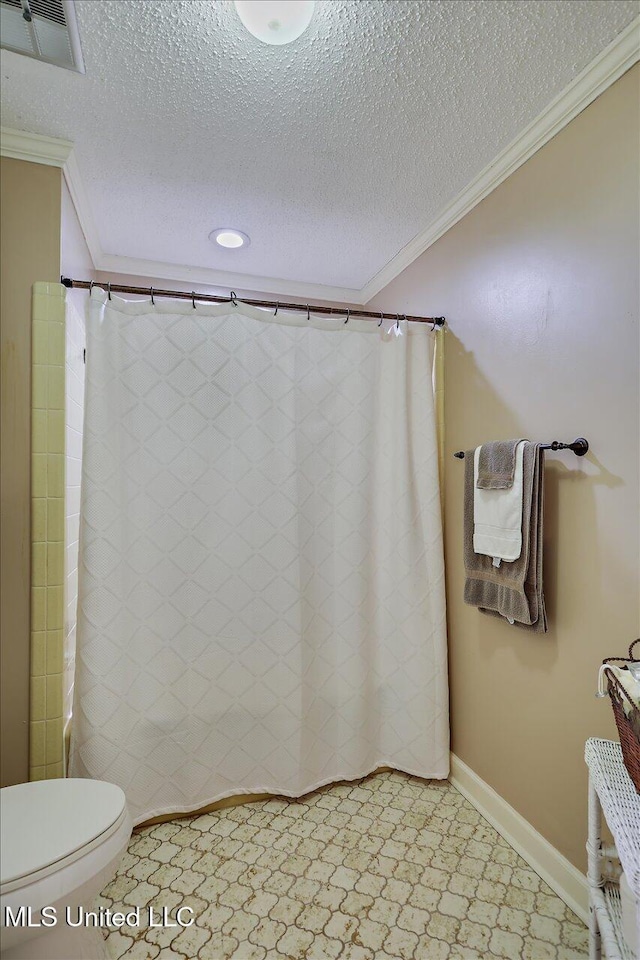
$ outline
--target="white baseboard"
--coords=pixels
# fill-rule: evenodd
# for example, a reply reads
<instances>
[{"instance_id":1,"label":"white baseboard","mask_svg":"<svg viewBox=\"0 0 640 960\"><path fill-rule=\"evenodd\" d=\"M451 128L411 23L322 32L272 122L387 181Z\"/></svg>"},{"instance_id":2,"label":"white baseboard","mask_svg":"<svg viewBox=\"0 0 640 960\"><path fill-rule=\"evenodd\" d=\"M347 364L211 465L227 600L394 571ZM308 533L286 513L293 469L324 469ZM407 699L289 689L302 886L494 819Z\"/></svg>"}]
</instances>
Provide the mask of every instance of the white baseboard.
<instances>
[{"instance_id":1,"label":"white baseboard","mask_svg":"<svg viewBox=\"0 0 640 960\"><path fill-rule=\"evenodd\" d=\"M491 787L462 761L452 753L450 782L478 811L557 894L584 922L588 924L588 879Z\"/></svg>"}]
</instances>

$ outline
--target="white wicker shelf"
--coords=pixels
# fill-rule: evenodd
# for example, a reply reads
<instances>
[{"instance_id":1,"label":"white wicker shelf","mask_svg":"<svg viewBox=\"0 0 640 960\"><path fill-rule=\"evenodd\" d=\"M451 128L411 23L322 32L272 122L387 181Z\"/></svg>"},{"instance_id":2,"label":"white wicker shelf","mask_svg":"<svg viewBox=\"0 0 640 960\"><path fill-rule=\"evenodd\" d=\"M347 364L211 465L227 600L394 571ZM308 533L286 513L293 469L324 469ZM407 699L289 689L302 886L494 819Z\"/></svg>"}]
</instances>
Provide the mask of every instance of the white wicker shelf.
<instances>
[{"instance_id":1,"label":"white wicker shelf","mask_svg":"<svg viewBox=\"0 0 640 960\"><path fill-rule=\"evenodd\" d=\"M624 940L622 929L620 896L617 884L606 882L602 872L601 814L603 814L614 838L619 859L633 893L640 901L640 798L624 766L620 745L609 740L589 739L585 749L585 759L589 769L589 837L587 845L589 862L588 869L590 892L590 958L599 960L602 947L608 960L637 960Z\"/></svg>"}]
</instances>

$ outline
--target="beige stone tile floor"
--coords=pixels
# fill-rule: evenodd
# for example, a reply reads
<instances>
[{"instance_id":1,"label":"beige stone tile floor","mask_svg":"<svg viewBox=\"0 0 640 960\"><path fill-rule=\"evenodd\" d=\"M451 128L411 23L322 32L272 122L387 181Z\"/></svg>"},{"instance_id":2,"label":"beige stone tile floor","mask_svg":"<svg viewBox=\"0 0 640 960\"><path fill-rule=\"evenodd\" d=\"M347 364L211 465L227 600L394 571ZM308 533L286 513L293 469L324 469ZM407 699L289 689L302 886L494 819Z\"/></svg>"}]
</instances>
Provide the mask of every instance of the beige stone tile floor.
<instances>
[{"instance_id":1,"label":"beige stone tile floor","mask_svg":"<svg viewBox=\"0 0 640 960\"><path fill-rule=\"evenodd\" d=\"M123 911L138 907L169 907L171 917L179 906L192 907L196 921L190 928L114 929L107 938L113 958L196 960L369 960L435 960L494 957L529 960L567 960L588 955L587 928L480 815L448 782L423 781L398 772L381 772L357 782L329 786L299 800L273 799L139 829L134 834L118 873L99 898L99 905Z\"/></svg>"}]
</instances>

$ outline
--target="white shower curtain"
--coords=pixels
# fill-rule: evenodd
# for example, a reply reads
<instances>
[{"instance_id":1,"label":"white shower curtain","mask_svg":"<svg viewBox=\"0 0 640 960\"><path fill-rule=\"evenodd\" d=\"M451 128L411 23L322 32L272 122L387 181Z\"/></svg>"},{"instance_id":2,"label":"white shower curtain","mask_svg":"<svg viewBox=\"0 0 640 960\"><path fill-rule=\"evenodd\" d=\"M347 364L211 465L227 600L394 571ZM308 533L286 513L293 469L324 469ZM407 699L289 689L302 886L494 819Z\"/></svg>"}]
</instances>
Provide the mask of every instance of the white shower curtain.
<instances>
[{"instance_id":1,"label":"white shower curtain","mask_svg":"<svg viewBox=\"0 0 640 960\"><path fill-rule=\"evenodd\" d=\"M92 291L88 321L78 634L70 775L110 780L125 789L136 823L163 813L191 811L229 795L266 792L296 797L331 781L358 778L384 764L427 778L447 777L449 741L443 565L432 371L434 337L427 325L410 325L403 336L383 335L374 322L277 314L246 306L127 302Z\"/></svg>"}]
</instances>

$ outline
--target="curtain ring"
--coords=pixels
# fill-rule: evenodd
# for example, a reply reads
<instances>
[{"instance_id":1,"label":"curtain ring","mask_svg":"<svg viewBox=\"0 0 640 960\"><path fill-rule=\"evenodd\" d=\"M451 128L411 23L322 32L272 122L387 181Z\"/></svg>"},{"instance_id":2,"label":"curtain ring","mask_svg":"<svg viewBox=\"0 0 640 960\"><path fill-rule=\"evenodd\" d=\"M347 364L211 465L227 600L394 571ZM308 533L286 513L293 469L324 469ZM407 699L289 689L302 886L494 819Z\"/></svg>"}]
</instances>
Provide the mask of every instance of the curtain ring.
<instances>
[{"instance_id":1,"label":"curtain ring","mask_svg":"<svg viewBox=\"0 0 640 960\"><path fill-rule=\"evenodd\" d=\"M95 281L91 280L93 281L90 281L89 292L90 297L91 295L93 286L95 283Z\"/></svg>"},{"instance_id":2,"label":"curtain ring","mask_svg":"<svg viewBox=\"0 0 640 960\"><path fill-rule=\"evenodd\" d=\"M381 327L384 319L384 315L382 311L380 314L380 320L377 325L379 327Z\"/></svg>"},{"instance_id":3,"label":"curtain ring","mask_svg":"<svg viewBox=\"0 0 640 960\"><path fill-rule=\"evenodd\" d=\"M154 296L153 287L150 287L150 293L151 301L152 305L155 305L155 301Z\"/></svg>"},{"instance_id":4,"label":"curtain ring","mask_svg":"<svg viewBox=\"0 0 640 960\"><path fill-rule=\"evenodd\" d=\"M345 326L349 321L350 317L350 310L351 309L347 308L347 316L344 322Z\"/></svg>"},{"instance_id":5,"label":"curtain ring","mask_svg":"<svg viewBox=\"0 0 640 960\"><path fill-rule=\"evenodd\" d=\"M236 291L231 290L230 293L230 299L234 306L238 306L237 296L235 292Z\"/></svg>"},{"instance_id":6,"label":"curtain ring","mask_svg":"<svg viewBox=\"0 0 640 960\"><path fill-rule=\"evenodd\" d=\"M431 332L433 333L435 331L437 324L436 318L434 318L432 323Z\"/></svg>"},{"instance_id":7,"label":"curtain ring","mask_svg":"<svg viewBox=\"0 0 640 960\"><path fill-rule=\"evenodd\" d=\"M195 293L196 292L192 291L192 305L195 310L196 308L195 297Z\"/></svg>"},{"instance_id":8,"label":"curtain ring","mask_svg":"<svg viewBox=\"0 0 640 960\"><path fill-rule=\"evenodd\" d=\"M108 290L108 299L110 300L112 299L111 294L111 282L108 282L107 286Z\"/></svg>"},{"instance_id":9,"label":"curtain ring","mask_svg":"<svg viewBox=\"0 0 640 960\"><path fill-rule=\"evenodd\" d=\"M276 304L274 312L274 317L277 316L279 305L279 300Z\"/></svg>"}]
</instances>

